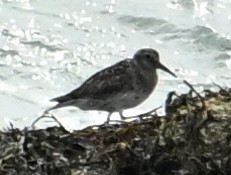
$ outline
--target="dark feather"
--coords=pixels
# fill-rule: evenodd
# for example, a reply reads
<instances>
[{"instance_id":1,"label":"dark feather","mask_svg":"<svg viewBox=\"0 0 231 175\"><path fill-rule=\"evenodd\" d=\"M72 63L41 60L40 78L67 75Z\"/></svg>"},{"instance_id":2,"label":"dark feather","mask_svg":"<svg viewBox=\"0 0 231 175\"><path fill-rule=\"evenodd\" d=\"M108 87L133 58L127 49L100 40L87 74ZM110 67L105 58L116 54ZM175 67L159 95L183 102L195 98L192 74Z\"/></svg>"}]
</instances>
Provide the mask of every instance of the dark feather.
<instances>
[{"instance_id":1,"label":"dark feather","mask_svg":"<svg viewBox=\"0 0 231 175\"><path fill-rule=\"evenodd\" d=\"M97 98L101 98L102 96L109 95L115 95L121 92L121 89L125 89L132 90L134 85L133 83L133 79L134 75L133 75L131 70L134 70L133 67L135 65L131 64L131 59L127 59L125 60L120 62L97 73L92 76L87 80L83 83L83 85L69 93L63 96L52 99L51 101L56 101L60 103L70 100L80 98L90 98L88 97Z\"/></svg>"},{"instance_id":2,"label":"dark feather","mask_svg":"<svg viewBox=\"0 0 231 175\"><path fill-rule=\"evenodd\" d=\"M60 103L70 100L72 97L71 95L67 94L62 96L60 96L52 99L49 101L54 101Z\"/></svg>"}]
</instances>

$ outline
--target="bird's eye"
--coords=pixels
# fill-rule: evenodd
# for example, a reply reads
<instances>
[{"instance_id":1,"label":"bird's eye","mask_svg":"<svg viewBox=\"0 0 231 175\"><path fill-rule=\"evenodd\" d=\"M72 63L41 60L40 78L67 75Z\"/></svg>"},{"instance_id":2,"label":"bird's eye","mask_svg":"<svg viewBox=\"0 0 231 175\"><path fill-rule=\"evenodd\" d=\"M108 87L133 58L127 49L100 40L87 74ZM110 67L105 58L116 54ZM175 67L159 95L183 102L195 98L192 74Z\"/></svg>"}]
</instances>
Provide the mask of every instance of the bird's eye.
<instances>
[{"instance_id":1,"label":"bird's eye","mask_svg":"<svg viewBox=\"0 0 231 175\"><path fill-rule=\"evenodd\" d=\"M150 54L146 54L146 58L151 58L151 55Z\"/></svg>"}]
</instances>

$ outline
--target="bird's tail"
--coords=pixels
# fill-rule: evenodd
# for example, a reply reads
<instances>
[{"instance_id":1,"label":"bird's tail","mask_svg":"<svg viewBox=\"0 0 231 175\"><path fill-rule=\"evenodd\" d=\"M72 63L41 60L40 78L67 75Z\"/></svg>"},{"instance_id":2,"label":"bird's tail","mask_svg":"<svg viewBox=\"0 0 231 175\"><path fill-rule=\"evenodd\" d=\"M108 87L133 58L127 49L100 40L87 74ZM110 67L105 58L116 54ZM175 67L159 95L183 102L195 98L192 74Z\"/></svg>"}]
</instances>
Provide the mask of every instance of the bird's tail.
<instances>
[{"instance_id":1,"label":"bird's tail","mask_svg":"<svg viewBox=\"0 0 231 175\"><path fill-rule=\"evenodd\" d=\"M69 99L65 99L64 101L64 98L58 97L51 100L54 101L58 102L59 103L54 106L49 108L44 112L46 113L52 110L65 107L72 106L75 104L75 100Z\"/></svg>"},{"instance_id":2,"label":"bird's tail","mask_svg":"<svg viewBox=\"0 0 231 175\"><path fill-rule=\"evenodd\" d=\"M68 106L72 104L72 100L73 96L72 98L71 94L67 94L67 95L60 96L52 99L49 101L57 102L59 103L54 106L46 110L45 113L46 113L52 110Z\"/></svg>"},{"instance_id":3,"label":"bird's tail","mask_svg":"<svg viewBox=\"0 0 231 175\"><path fill-rule=\"evenodd\" d=\"M66 95L57 97L50 100L50 101L54 101L60 103L62 103L68 101L72 99L72 96L69 94Z\"/></svg>"}]
</instances>

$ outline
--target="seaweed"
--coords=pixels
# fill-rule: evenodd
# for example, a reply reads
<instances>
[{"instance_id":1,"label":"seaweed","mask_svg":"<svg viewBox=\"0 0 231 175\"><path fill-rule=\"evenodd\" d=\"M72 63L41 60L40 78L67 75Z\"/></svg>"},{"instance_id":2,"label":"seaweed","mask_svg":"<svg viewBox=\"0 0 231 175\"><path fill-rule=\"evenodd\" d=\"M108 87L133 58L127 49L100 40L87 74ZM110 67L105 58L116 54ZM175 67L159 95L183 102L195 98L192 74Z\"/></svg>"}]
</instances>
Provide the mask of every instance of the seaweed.
<instances>
[{"instance_id":1,"label":"seaweed","mask_svg":"<svg viewBox=\"0 0 231 175\"><path fill-rule=\"evenodd\" d=\"M38 120L33 123L33 129L24 128L22 131L12 126L0 132L0 175L7 175L75 175L79 174L88 175L167 175L218 175L227 175L231 174L231 89L217 86L220 89L216 92L207 89L200 93L195 90L192 85L185 81L190 88L188 93L179 95L175 92L170 92L165 102L165 116L158 116L155 109L143 114L132 117L135 119L129 122L125 121L108 125L104 125L90 126L83 129L70 132L61 125L44 129L36 129L35 124Z\"/></svg>"}]
</instances>

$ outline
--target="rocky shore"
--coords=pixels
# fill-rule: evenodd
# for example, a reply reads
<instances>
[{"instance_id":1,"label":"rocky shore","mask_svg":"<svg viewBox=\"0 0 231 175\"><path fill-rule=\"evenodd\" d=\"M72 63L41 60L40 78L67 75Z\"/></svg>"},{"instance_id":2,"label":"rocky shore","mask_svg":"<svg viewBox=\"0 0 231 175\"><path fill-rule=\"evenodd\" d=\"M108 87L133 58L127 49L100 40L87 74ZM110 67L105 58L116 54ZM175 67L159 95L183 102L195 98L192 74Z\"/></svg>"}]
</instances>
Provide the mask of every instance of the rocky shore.
<instances>
[{"instance_id":1,"label":"rocky shore","mask_svg":"<svg viewBox=\"0 0 231 175\"><path fill-rule=\"evenodd\" d=\"M166 116L159 116L153 111L144 115L139 116L131 122L123 122L116 124L108 125L90 126L84 129L70 132L61 126L35 130L30 130L26 128L22 130L12 127L0 132L0 175L109 175L206 175L231 175L231 89L227 88L225 89L220 87L220 90L215 92L209 90L205 90L199 94L192 88L189 93L178 95L174 92L169 93L165 104Z\"/></svg>"}]
</instances>

